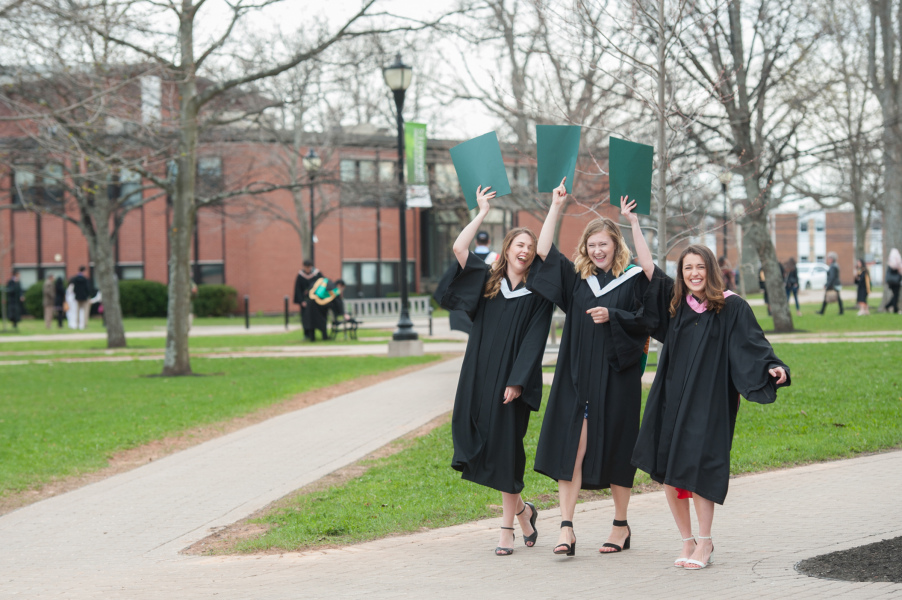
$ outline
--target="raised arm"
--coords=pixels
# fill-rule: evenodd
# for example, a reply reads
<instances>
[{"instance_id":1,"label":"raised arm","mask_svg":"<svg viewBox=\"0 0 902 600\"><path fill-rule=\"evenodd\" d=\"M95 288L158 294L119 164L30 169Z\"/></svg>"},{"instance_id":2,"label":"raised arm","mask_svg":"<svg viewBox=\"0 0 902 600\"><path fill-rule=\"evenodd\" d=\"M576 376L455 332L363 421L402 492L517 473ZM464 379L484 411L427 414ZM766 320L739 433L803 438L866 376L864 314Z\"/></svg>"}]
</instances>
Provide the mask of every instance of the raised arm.
<instances>
[{"instance_id":1,"label":"raised arm","mask_svg":"<svg viewBox=\"0 0 902 600\"><path fill-rule=\"evenodd\" d=\"M476 198L479 212L473 219L461 232L453 245L453 251L461 267L465 267L468 259L470 244L476 235L490 208L489 201L495 197L496 191L489 192L491 185L484 189L480 186L477 187Z\"/></svg>"},{"instance_id":2,"label":"raised arm","mask_svg":"<svg viewBox=\"0 0 902 600\"><path fill-rule=\"evenodd\" d=\"M539 257L544 260L549 252L553 243L555 227L562 207L567 194L565 184L566 176L557 188L553 192L552 202L542 228L538 239L536 252Z\"/></svg>"},{"instance_id":3,"label":"raised arm","mask_svg":"<svg viewBox=\"0 0 902 600\"><path fill-rule=\"evenodd\" d=\"M621 213L630 222L633 239L637 254L638 261L649 282L652 279L654 271L654 262L638 221L638 216L631 211L637 206L637 201L628 201L628 195L620 198Z\"/></svg>"}]
</instances>

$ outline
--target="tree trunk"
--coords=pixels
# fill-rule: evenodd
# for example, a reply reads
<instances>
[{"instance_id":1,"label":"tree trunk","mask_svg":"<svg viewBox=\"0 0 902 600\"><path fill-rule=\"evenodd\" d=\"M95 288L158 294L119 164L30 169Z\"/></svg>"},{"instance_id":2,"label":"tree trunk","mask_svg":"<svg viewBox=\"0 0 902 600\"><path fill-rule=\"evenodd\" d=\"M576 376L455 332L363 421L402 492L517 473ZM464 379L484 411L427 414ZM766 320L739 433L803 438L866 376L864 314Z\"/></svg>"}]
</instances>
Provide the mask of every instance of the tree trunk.
<instances>
[{"instance_id":1,"label":"tree trunk","mask_svg":"<svg viewBox=\"0 0 902 600\"><path fill-rule=\"evenodd\" d=\"M883 213L883 276L885 280L886 260L891 249L897 249L902 251L902 171L902 132L898 131L898 126L894 127L887 126L884 135L884 157L885 189L882 209ZM884 293L880 311L886 305L890 298L889 286L884 282Z\"/></svg>"},{"instance_id":2,"label":"tree trunk","mask_svg":"<svg viewBox=\"0 0 902 600\"><path fill-rule=\"evenodd\" d=\"M774 332L793 332L793 322L786 296L784 282L766 221L766 214L762 211L749 218L745 224L744 234L754 246L760 261L764 268L765 280L769 303L770 311L774 321Z\"/></svg>"},{"instance_id":3,"label":"tree trunk","mask_svg":"<svg viewBox=\"0 0 902 600\"><path fill-rule=\"evenodd\" d=\"M93 237L88 237L90 244L91 254L94 264L93 273L97 280L102 295L103 313L107 335L107 348L121 348L126 346L126 340L119 294L118 281L115 271L115 259L113 249L113 239L110 233L108 211L102 211L94 218L96 231Z\"/></svg>"},{"instance_id":4,"label":"tree trunk","mask_svg":"<svg viewBox=\"0 0 902 600\"><path fill-rule=\"evenodd\" d=\"M667 205L666 186L667 176L666 119L665 104L666 68L666 33L664 28L666 23L665 6L664 0L658 0L658 7L657 81L658 113L658 182L657 199L658 241L658 264L659 268L666 271L667 251Z\"/></svg>"}]
</instances>

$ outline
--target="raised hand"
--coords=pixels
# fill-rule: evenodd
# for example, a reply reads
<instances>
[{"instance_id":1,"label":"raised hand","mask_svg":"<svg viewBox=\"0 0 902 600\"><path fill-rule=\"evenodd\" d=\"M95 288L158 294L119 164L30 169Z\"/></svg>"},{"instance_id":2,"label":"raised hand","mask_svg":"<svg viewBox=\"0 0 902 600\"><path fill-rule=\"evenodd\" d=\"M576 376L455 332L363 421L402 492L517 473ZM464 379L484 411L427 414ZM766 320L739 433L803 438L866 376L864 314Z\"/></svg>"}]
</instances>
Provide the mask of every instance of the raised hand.
<instances>
[{"instance_id":1,"label":"raised hand","mask_svg":"<svg viewBox=\"0 0 902 600\"><path fill-rule=\"evenodd\" d=\"M566 181L566 177L563 178L559 186L553 190L552 204L556 206L561 206L566 198L567 194L565 183Z\"/></svg>"},{"instance_id":2,"label":"raised hand","mask_svg":"<svg viewBox=\"0 0 902 600\"><path fill-rule=\"evenodd\" d=\"M488 186L483 189L482 186L477 186L476 199L480 212L487 212L490 208L489 201L493 199L496 195L496 191L489 192L492 186Z\"/></svg>"},{"instance_id":3,"label":"raised hand","mask_svg":"<svg viewBox=\"0 0 902 600\"><path fill-rule=\"evenodd\" d=\"M638 203L634 200L630 201L627 196L621 196L620 201L621 214L626 217L630 223L638 222L638 216L633 211L636 207Z\"/></svg>"}]
</instances>

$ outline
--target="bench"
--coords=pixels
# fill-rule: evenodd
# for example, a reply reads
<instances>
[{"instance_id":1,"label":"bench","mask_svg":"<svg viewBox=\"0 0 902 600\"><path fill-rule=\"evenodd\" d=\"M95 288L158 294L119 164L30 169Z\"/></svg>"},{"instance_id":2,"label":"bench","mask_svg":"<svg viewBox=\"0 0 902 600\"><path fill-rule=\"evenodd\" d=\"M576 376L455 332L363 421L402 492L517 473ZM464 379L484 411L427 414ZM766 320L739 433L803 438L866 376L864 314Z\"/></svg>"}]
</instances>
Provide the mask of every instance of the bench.
<instances>
[{"instance_id":1,"label":"bench","mask_svg":"<svg viewBox=\"0 0 902 600\"><path fill-rule=\"evenodd\" d=\"M337 339L338 333L343 333L345 341L349 338L356 341L358 338L357 330L362 321L358 320L352 317L352 318L337 320L333 320L331 328L331 339Z\"/></svg>"},{"instance_id":2,"label":"bench","mask_svg":"<svg viewBox=\"0 0 902 600\"><path fill-rule=\"evenodd\" d=\"M370 298L348 299L344 300L346 312L356 319L370 321L377 320L398 320L401 310L401 301L399 297L389 298ZM409 317L430 317L430 296L425 296L408 297Z\"/></svg>"}]
</instances>

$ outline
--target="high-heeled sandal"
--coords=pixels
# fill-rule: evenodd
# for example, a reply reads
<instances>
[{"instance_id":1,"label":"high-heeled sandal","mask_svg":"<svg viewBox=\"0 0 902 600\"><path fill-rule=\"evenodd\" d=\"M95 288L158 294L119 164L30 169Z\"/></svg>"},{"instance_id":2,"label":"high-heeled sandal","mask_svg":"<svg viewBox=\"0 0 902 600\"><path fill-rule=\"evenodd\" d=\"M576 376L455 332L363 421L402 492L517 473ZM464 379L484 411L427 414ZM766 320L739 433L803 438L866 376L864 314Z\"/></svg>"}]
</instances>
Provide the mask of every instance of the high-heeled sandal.
<instances>
[{"instance_id":1,"label":"high-heeled sandal","mask_svg":"<svg viewBox=\"0 0 902 600\"><path fill-rule=\"evenodd\" d=\"M674 563L674 567L680 568L684 568L684 564L688 559L688 557L678 557ZM680 541L684 543L690 541L695 541L695 536L691 536L687 538L680 538Z\"/></svg>"},{"instance_id":2,"label":"high-heeled sandal","mask_svg":"<svg viewBox=\"0 0 902 600\"><path fill-rule=\"evenodd\" d=\"M508 556L514 553L514 547L508 548L498 546L495 550L495 556ZM502 525L501 529L514 531L514 527L503 527ZM515 542L515 535L514 533L513 538Z\"/></svg>"},{"instance_id":3,"label":"high-heeled sandal","mask_svg":"<svg viewBox=\"0 0 902 600\"><path fill-rule=\"evenodd\" d=\"M558 544L553 550L554 554L570 556L574 556L575 552L576 540L575 535L572 535L572 541L570 544L562 543ZM561 521L561 528L568 527L573 528L573 525L571 521Z\"/></svg>"},{"instance_id":4,"label":"high-heeled sandal","mask_svg":"<svg viewBox=\"0 0 902 600\"><path fill-rule=\"evenodd\" d=\"M707 562L703 562L692 559L687 559L684 564L684 569L689 570L698 570L706 568L709 565L713 564L713 553L714 549L712 540L712 549ZM697 539L702 540L702 539L713 540L712 536L698 536Z\"/></svg>"},{"instance_id":5,"label":"high-heeled sandal","mask_svg":"<svg viewBox=\"0 0 902 600\"><path fill-rule=\"evenodd\" d=\"M537 531L536 527L537 513L536 507L531 503L525 501L524 508L516 515L518 516L524 512L527 506L531 509L530 525L534 532L528 536L524 536L524 544L528 547L532 547L535 545L537 538Z\"/></svg>"},{"instance_id":6,"label":"high-heeled sandal","mask_svg":"<svg viewBox=\"0 0 902 600\"><path fill-rule=\"evenodd\" d=\"M616 544L607 542L602 545L602 548L613 548L613 550L608 552L599 549L599 552L603 554L610 554L617 553L630 548L631 530L626 520L619 521L615 519L612 525L619 527L627 527L628 531L628 535L624 542L622 547Z\"/></svg>"}]
</instances>

